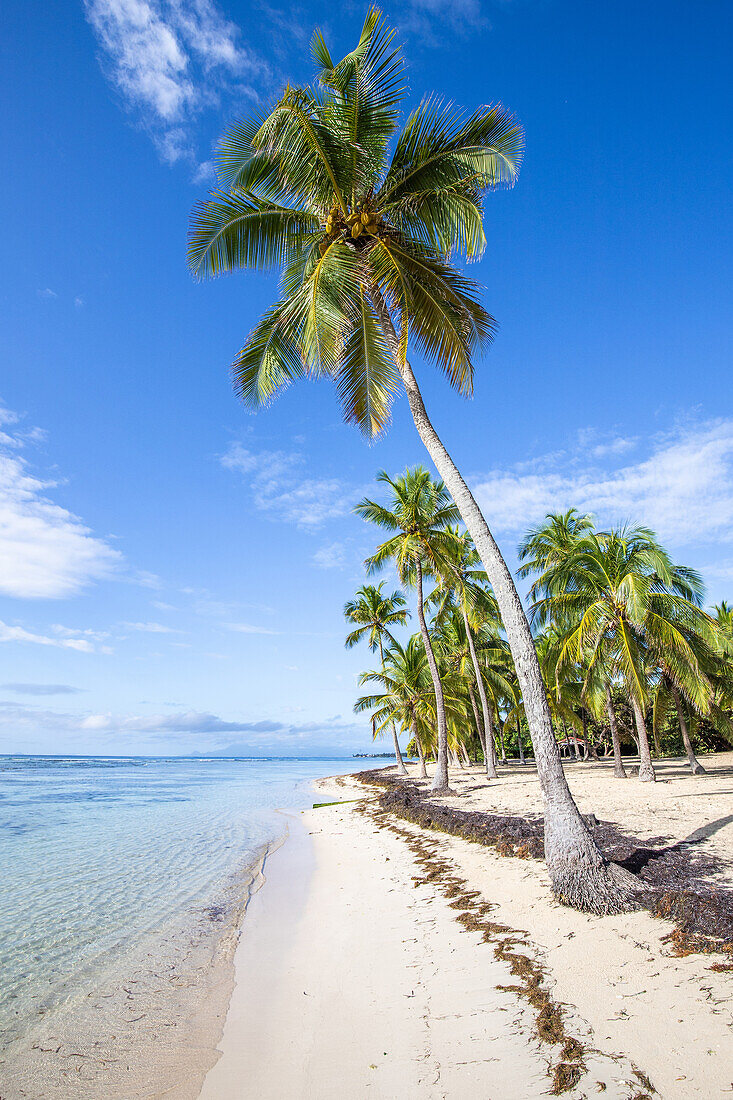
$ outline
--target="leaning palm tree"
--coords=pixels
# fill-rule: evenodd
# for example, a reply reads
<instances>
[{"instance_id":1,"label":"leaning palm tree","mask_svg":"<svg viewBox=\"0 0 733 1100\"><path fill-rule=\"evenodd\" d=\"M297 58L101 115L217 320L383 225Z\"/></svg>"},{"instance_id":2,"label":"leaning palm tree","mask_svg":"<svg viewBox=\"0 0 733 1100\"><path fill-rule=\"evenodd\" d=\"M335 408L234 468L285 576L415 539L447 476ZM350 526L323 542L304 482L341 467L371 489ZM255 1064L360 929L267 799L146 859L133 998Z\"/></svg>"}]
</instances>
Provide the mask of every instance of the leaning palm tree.
<instances>
[{"instance_id":1,"label":"leaning palm tree","mask_svg":"<svg viewBox=\"0 0 733 1100\"><path fill-rule=\"evenodd\" d=\"M383 594L384 581L376 585L364 585L358 590L354 599L344 605L344 617L357 628L349 633L345 642L346 648L351 648L361 641L366 640L372 652L379 651L382 668L384 668L384 641L395 643L391 628L404 625L408 615L405 598L401 592L395 591L389 595ZM402 757L395 725L391 725L397 770L399 774L408 774Z\"/></svg>"},{"instance_id":2,"label":"leaning palm tree","mask_svg":"<svg viewBox=\"0 0 733 1100\"><path fill-rule=\"evenodd\" d=\"M438 739L436 767L432 790L436 792L449 791L447 763L448 759L448 733L441 676L424 614L423 580L426 574L435 578L445 570L452 537L448 529L457 517L457 510L442 482L433 480L427 470L417 466L394 480L384 470L377 475L377 480L388 484L393 492L389 507L367 499L362 500L354 509L361 517L389 532L390 536L365 563L368 572L373 573L389 562L393 562L401 582L415 587L418 620L435 691Z\"/></svg>"},{"instance_id":3,"label":"leaning palm tree","mask_svg":"<svg viewBox=\"0 0 733 1100\"><path fill-rule=\"evenodd\" d=\"M410 115L397 138L400 103L405 95L401 54L377 10L369 10L357 47L339 62L333 60L320 32L313 39L318 85L286 89L270 111L236 123L222 139L216 161L222 188L193 210L188 257L192 272L201 279L241 268L281 268L281 296L256 325L234 363L235 386L247 406L260 408L300 377L328 377L334 382L346 418L371 438L387 425L393 394L404 387L416 428L472 535L498 601L520 679L545 802L545 849L555 895L571 904L601 912L619 909L629 896L620 874L607 866L575 806L562 769L529 625L512 577L474 497L430 421L407 353L411 343L444 372L451 386L466 397L473 392L473 356L490 342L496 323L479 302L479 287L457 270L452 255L476 260L484 251L483 205L486 192L516 182L523 148L523 129L502 105L482 106L469 115L434 97L425 98Z\"/></svg>"}]
</instances>

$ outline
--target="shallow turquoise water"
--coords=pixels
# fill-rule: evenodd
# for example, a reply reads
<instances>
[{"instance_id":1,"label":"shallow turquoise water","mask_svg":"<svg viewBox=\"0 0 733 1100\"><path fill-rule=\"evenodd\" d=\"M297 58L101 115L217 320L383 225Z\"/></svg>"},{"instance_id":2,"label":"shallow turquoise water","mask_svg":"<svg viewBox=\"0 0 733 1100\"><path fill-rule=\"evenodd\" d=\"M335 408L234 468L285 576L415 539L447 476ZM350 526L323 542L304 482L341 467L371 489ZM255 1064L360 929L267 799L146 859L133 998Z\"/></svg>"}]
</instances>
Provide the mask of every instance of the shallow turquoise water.
<instances>
[{"instance_id":1,"label":"shallow turquoise water","mask_svg":"<svg viewBox=\"0 0 733 1100\"><path fill-rule=\"evenodd\" d=\"M322 776L352 772L366 765L354 760L181 760L0 757L0 971L0 1038L7 1042L20 1037L33 1021L71 1001L132 944L154 936L184 912L198 913L217 900L230 876L248 865L262 846L285 831L276 808L299 809L312 803L311 781Z\"/></svg>"}]
</instances>

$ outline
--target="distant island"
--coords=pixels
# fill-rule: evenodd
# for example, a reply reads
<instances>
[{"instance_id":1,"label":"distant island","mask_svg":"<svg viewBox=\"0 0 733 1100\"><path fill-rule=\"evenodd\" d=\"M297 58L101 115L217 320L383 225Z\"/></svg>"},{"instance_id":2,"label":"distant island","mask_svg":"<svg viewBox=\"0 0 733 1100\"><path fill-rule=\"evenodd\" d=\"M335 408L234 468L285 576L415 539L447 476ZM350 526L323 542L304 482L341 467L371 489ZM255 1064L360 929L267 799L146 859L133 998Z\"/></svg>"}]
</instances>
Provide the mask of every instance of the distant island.
<instances>
[{"instance_id":1,"label":"distant island","mask_svg":"<svg viewBox=\"0 0 733 1100\"><path fill-rule=\"evenodd\" d=\"M378 758L391 758L392 753L388 752L382 753L354 753L352 758L367 758L371 759Z\"/></svg>"}]
</instances>

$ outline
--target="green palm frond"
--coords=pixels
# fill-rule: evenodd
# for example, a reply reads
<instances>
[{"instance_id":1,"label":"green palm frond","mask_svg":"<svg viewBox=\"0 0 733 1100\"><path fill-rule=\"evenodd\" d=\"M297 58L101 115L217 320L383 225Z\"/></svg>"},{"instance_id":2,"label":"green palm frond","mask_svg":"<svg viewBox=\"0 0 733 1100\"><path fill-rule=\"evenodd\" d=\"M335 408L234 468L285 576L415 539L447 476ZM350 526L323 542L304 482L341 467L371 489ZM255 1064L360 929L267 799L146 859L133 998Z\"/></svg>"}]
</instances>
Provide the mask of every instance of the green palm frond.
<instances>
[{"instance_id":1,"label":"green palm frond","mask_svg":"<svg viewBox=\"0 0 733 1100\"><path fill-rule=\"evenodd\" d=\"M200 278L212 277L241 268L266 269L286 263L301 249L305 238L319 227L317 219L309 213L265 203L250 195L235 192L231 194L214 192L210 201L198 204L193 210L188 255L189 265L193 273Z\"/></svg>"},{"instance_id":2,"label":"green palm frond","mask_svg":"<svg viewBox=\"0 0 733 1100\"><path fill-rule=\"evenodd\" d=\"M424 192L449 182L458 183L471 176L476 177L482 189L515 182L520 167L523 148L523 132L513 116L500 105L482 106L466 119L452 104L431 96L422 102L409 118L397 144L380 195L382 203L397 202L411 192Z\"/></svg>"},{"instance_id":3,"label":"green palm frond","mask_svg":"<svg viewBox=\"0 0 733 1100\"><path fill-rule=\"evenodd\" d=\"M255 409L266 405L284 388L304 375L305 369L301 356L301 323L292 318L281 302L268 311L258 323L234 362L232 369L236 390L247 407Z\"/></svg>"},{"instance_id":4,"label":"green palm frond","mask_svg":"<svg viewBox=\"0 0 733 1100\"><path fill-rule=\"evenodd\" d=\"M389 421L391 404L399 382L399 374L388 348L383 331L363 288L359 287L357 300L358 316L351 319L339 358L335 381L345 420L356 423L368 439L378 434Z\"/></svg>"}]
</instances>

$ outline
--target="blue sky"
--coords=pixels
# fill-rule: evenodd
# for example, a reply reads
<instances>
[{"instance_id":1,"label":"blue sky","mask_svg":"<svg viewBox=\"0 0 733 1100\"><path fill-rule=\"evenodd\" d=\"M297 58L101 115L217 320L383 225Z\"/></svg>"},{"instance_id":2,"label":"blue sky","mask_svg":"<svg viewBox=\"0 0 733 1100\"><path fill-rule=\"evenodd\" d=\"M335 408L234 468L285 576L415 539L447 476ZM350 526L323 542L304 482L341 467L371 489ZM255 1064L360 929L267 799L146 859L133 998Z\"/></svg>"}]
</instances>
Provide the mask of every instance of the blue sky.
<instances>
[{"instance_id":1,"label":"blue sky","mask_svg":"<svg viewBox=\"0 0 733 1100\"><path fill-rule=\"evenodd\" d=\"M357 585L374 536L350 511L382 466L393 472L425 459L402 399L388 435L370 448L342 422L327 384L297 386L256 418L245 413L232 394L227 366L274 291L274 276L239 276L195 286L184 265L189 207L207 190L213 142L227 122L274 95L286 80L308 80L310 31L320 23L336 54L351 48L363 19L362 5L282 7L221 0L73 0L57 5L9 0L1 46L4 244L0 460L0 751L135 753L243 752L289 754L369 750L368 725L351 714L357 677L370 655L343 649L342 605ZM411 103L432 90L467 106L502 100L525 124L528 148L518 185L487 200L487 255L472 270L500 327L493 349L477 366L476 397L470 404L451 394L431 368L415 360L436 425L474 487L509 558L523 530L547 511L576 504L605 523L628 519L653 525L679 560L703 570L711 600L733 597L733 414L730 380L730 116L727 83L732 10L729 3L407 0L386 15L397 23L407 56Z\"/></svg>"}]
</instances>

